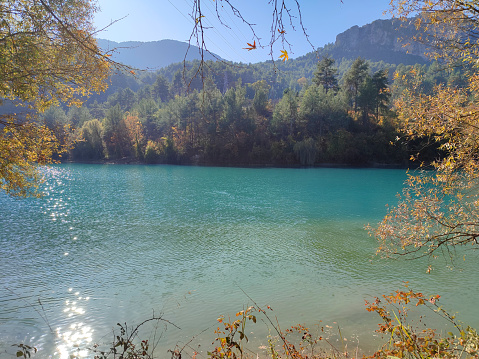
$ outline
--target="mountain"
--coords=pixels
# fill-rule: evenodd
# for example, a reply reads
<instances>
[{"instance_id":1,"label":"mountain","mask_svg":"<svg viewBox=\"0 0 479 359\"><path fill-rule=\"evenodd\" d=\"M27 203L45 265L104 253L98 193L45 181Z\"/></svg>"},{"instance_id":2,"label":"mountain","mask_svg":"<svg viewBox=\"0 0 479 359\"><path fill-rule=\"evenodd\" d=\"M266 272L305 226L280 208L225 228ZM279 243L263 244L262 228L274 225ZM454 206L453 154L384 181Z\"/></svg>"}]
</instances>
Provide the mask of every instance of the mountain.
<instances>
[{"instance_id":1,"label":"mountain","mask_svg":"<svg viewBox=\"0 0 479 359\"><path fill-rule=\"evenodd\" d=\"M135 41L121 42L120 43L103 39L97 39L99 47L104 51L109 51L113 50L112 55L112 59L135 68L141 69L156 70L174 63L181 62L185 59L185 53L187 61L195 60L201 58L198 47L189 44L184 42L173 40L165 40L146 42ZM205 53L204 60L212 60L221 59L218 55L214 54Z\"/></svg>"},{"instance_id":2,"label":"mountain","mask_svg":"<svg viewBox=\"0 0 479 359\"><path fill-rule=\"evenodd\" d=\"M382 61L392 64L399 64L412 65L417 63L424 64L429 62L425 55L427 49L426 45L412 40L418 33L412 19L408 21L402 21L395 19L389 19L387 20L377 20L369 24L360 27L354 26L342 33L337 35L335 43L324 48L331 56L337 59L343 58L353 59L359 56L374 62Z\"/></svg>"},{"instance_id":3,"label":"mountain","mask_svg":"<svg viewBox=\"0 0 479 359\"><path fill-rule=\"evenodd\" d=\"M299 57L284 64L278 63L278 67L286 69L293 64L298 65L306 59L308 63L315 62L323 55L327 54L335 59L339 64L343 59L352 60L360 56L372 62L382 62L397 65L401 63L406 65L425 64L429 62L424 54L427 49L425 45L412 40L418 32L411 20L406 22L395 19L377 20L361 27L355 26L337 35L335 43L327 45L317 51ZM189 61L201 59L198 47L191 45L188 51L188 43L174 40L164 40L148 42L132 41L120 43L102 39L98 39L99 46L105 51L113 51L112 59L139 69L157 70L175 63L183 62L187 52L186 60ZM222 59L218 56L206 53L204 59L209 60Z\"/></svg>"}]
</instances>

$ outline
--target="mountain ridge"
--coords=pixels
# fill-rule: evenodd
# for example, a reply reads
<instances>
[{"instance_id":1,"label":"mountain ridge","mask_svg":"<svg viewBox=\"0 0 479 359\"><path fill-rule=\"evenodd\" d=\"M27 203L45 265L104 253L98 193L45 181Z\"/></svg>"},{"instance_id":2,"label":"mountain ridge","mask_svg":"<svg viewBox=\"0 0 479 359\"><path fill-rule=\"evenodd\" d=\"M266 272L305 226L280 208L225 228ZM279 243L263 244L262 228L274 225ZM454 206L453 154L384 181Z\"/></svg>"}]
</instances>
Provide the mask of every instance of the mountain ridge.
<instances>
[{"instance_id":1,"label":"mountain ridge","mask_svg":"<svg viewBox=\"0 0 479 359\"><path fill-rule=\"evenodd\" d=\"M426 46L413 40L414 36L418 33L412 21L401 21L397 19L381 19L362 26L356 25L337 35L335 43L331 43L291 60L293 62L306 57L318 57L326 54L338 61L342 59L353 59L361 57L374 62L382 61L386 63L411 65L416 64L425 64L429 62L425 55ZM98 45L105 51L113 50L112 58L117 61L139 69L157 70L178 62L197 60L201 59L200 49L185 42L168 39L147 42L135 41L117 42L98 38ZM205 53L204 60L224 60L216 54ZM258 64L270 61L256 63Z\"/></svg>"},{"instance_id":2,"label":"mountain ridge","mask_svg":"<svg viewBox=\"0 0 479 359\"><path fill-rule=\"evenodd\" d=\"M98 46L105 52L111 52L113 61L114 60L138 69L156 70L174 63L181 62L184 60L189 61L201 59L200 50L197 46L191 45L185 42L168 39L144 42L140 41L133 41L117 42L105 39L97 39ZM205 53L204 60L223 60L220 56L215 54Z\"/></svg>"}]
</instances>

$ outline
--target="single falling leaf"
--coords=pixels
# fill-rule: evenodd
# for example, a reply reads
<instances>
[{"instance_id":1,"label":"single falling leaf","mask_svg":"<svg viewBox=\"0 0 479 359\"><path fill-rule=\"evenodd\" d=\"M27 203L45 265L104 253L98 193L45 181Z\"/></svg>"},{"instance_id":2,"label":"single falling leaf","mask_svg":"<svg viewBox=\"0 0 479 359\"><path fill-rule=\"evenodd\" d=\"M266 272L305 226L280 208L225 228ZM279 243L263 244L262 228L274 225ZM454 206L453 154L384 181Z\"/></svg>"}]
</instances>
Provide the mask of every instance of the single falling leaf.
<instances>
[{"instance_id":1,"label":"single falling leaf","mask_svg":"<svg viewBox=\"0 0 479 359\"><path fill-rule=\"evenodd\" d=\"M253 43L254 44L248 43L246 44L250 47L248 47L242 49L247 49L248 51L253 50L257 48L256 46L255 39Z\"/></svg>"},{"instance_id":2,"label":"single falling leaf","mask_svg":"<svg viewBox=\"0 0 479 359\"><path fill-rule=\"evenodd\" d=\"M285 50L281 50L281 54L282 53L279 57L280 58L282 58L283 62L284 62L289 59L289 56L287 51Z\"/></svg>"},{"instance_id":3,"label":"single falling leaf","mask_svg":"<svg viewBox=\"0 0 479 359\"><path fill-rule=\"evenodd\" d=\"M130 73L134 75L136 74L135 71L131 70L130 69Z\"/></svg>"}]
</instances>

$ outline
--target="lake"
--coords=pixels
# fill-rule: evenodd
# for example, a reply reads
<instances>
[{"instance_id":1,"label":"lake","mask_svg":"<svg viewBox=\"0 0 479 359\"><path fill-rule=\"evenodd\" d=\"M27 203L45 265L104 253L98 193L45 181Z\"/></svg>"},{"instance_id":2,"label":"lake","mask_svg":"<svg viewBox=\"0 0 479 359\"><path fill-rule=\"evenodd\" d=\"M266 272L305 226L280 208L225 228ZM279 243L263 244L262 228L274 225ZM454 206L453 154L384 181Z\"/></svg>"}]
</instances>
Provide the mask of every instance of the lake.
<instances>
[{"instance_id":1,"label":"lake","mask_svg":"<svg viewBox=\"0 0 479 359\"><path fill-rule=\"evenodd\" d=\"M299 322L312 327L322 322L341 327L343 335L367 350L376 348L372 333L380 319L365 310L364 301L401 288L403 281L409 281L411 288L430 294L441 294L444 305L474 326L479 327L479 311L475 300L479 294L479 282L474 274L477 264L473 253L452 271L439 258L432 273L426 274L428 260L406 261L382 260L375 256L376 242L364 229L365 224L379 222L386 213L386 203L393 204L406 176L405 170L365 169L260 169L157 166L68 164L46 168L45 196L41 199L12 199L0 193L0 357L14 343L31 343L40 349L39 357L66 358L76 345L83 347L96 343L105 344L112 340L112 330L118 322L133 325L160 313L178 327L157 328L163 335L157 349L161 356L168 355L166 350L189 342L187 350L196 350L204 357L206 351L211 349L218 316L231 315L253 303L274 308L269 315L277 318L282 329ZM253 350L267 342L268 329L262 322L248 327Z\"/></svg>"}]
</instances>

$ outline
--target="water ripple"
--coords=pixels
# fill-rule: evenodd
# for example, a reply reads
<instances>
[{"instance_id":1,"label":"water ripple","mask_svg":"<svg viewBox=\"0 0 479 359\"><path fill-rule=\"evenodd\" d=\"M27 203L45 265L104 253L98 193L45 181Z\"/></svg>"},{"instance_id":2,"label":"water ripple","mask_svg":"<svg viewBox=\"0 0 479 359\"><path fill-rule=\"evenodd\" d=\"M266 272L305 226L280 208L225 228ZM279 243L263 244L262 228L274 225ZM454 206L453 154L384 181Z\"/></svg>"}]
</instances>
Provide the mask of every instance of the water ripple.
<instances>
[{"instance_id":1,"label":"water ripple","mask_svg":"<svg viewBox=\"0 0 479 359\"><path fill-rule=\"evenodd\" d=\"M470 275L475 257L464 264L467 270L463 273L439 269L426 277L424 262L384 262L374 258L375 244L363 229L364 224L378 222L385 213L384 204L392 202L406 174L396 170L284 169L239 169L162 166L122 166L63 165L46 168L45 197L39 200L16 200L0 194L0 205L3 211L0 221L0 271L0 343L31 342L60 359L75 347L106 341L117 322L138 322L160 311L184 330L166 333L161 348L172 348L179 338L185 340L214 324L219 314L232 314L249 302L243 291L262 305L271 304L282 323L315 322L321 319L340 322L345 331L364 327L375 320L362 309L364 299L394 290L406 279L426 292L441 287L443 296L451 307L459 305L470 313L478 313L474 305L461 302L456 295L456 290L472 298L479 294L479 285ZM444 282L454 283L454 288L442 286ZM48 324L55 332L49 335Z\"/></svg>"}]
</instances>

